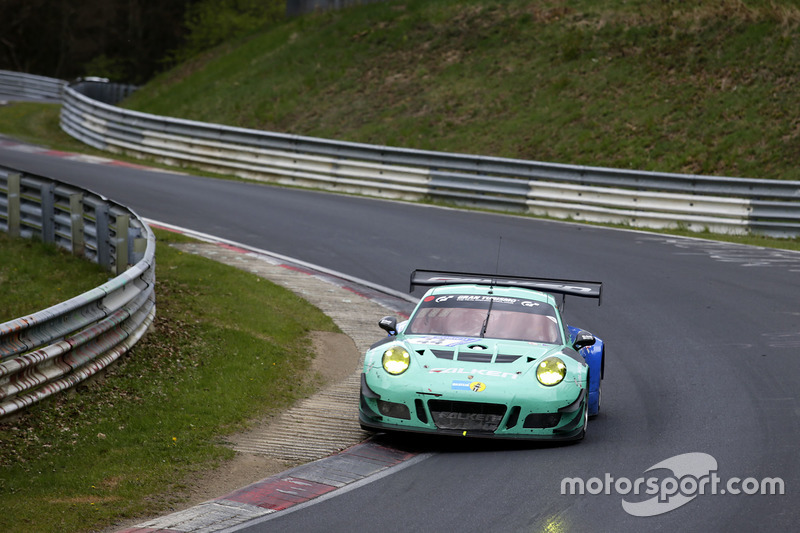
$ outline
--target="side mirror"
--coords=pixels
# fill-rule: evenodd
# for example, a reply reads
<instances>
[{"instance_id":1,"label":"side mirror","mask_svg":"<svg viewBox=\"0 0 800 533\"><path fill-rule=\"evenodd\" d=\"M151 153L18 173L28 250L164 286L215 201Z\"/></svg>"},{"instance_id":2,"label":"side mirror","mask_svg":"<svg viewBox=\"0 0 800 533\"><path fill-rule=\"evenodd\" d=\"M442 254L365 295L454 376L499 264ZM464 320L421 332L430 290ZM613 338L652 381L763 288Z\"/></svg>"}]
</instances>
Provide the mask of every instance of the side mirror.
<instances>
[{"instance_id":1,"label":"side mirror","mask_svg":"<svg viewBox=\"0 0 800 533\"><path fill-rule=\"evenodd\" d=\"M379 321L379 326L389 334L389 336L393 336L397 334L397 318L393 316L386 316Z\"/></svg>"},{"instance_id":2,"label":"side mirror","mask_svg":"<svg viewBox=\"0 0 800 533\"><path fill-rule=\"evenodd\" d=\"M595 337L590 333L583 330L579 330L576 335L572 345L575 350L579 350L585 347L594 345L596 341Z\"/></svg>"}]
</instances>

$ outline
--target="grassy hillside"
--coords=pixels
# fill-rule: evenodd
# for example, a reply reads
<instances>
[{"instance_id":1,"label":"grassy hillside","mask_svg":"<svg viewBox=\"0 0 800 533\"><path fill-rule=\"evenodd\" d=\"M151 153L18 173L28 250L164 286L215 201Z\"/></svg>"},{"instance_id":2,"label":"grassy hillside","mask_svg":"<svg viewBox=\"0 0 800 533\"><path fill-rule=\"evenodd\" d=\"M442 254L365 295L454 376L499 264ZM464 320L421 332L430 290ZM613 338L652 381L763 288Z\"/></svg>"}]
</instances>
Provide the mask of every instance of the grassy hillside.
<instances>
[{"instance_id":1,"label":"grassy hillside","mask_svg":"<svg viewBox=\"0 0 800 533\"><path fill-rule=\"evenodd\" d=\"M267 130L396 146L622 168L762 178L799 179L800 133L800 8L795 0L726 0L691 2L638 0L578 1L409 0L388 2L286 21L218 49L154 80L127 103L127 107L147 112Z\"/></svg>"},{"instance_id":2,"label":"grassy hillside","mask_svg":"<svg viewBox=\"0 0 800 533\"><path fill-rule=\"evenodd\" d=\"M235 454L224 442L226 436L263 417L275 415L324 384L311 367L311 331L339 331L331 319L293 293L251 273L172 248L171 244L190 240L180 235L157 230L157 317L150 331L133 349L102 374L102 378L83 382L67 394L60 394L0 422L0 531L11 533L56 533L105 530L106 526L128 519L168 513L186 497L199 472L213 469ZM36 304L52 304L101 284L109 275L98 267L35 240L11 239L0 232L0 322L40 309Z\"/></svg>"}]
</instances>

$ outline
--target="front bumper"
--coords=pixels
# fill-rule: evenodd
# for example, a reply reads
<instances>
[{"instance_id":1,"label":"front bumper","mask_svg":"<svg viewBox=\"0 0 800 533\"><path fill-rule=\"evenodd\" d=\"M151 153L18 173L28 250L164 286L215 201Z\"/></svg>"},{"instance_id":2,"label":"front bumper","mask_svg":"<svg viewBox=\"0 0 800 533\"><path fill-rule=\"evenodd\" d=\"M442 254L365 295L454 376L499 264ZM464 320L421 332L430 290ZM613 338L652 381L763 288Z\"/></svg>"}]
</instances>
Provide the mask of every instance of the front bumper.
<instances>
[{"instance_id":1,"label":"front bumper","mask_svg":"<svg viewBox=\"0 0 800 533\"><path fill-rule=\"evenodd\" d=\"M405 390L401 399L383 390L383 396L369 386L366 374L362 374L359 417L361 426L366 429L425 433L430 434L490 438L561 441L582 439L585 429L587 398L586 389L574 387L575 396L568 399L538 400L534 402L511 401L506 403L495 400L486 402L466 401L460 398L446 399L439 395L421 392L410 394Z\"/></svg>"}]
</instances>

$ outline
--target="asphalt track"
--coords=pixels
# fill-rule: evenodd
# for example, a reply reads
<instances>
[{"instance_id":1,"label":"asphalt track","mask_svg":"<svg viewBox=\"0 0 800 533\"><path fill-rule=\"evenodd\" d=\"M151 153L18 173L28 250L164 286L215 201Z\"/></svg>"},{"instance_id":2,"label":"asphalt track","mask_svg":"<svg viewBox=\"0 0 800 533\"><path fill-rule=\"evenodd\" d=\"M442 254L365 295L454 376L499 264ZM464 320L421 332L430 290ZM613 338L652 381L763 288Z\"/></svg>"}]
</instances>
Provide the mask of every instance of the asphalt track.
<instances>
[{"instance_id":1,"label":"asphalt track","mask_svg":"<svg viewBox=\"0 0 800 533\"><path fill-rule=\"evenodd\" d=\"M585 441L565 446L434 440L413 443L432 456L406 468L251 523L237 531L263 532L400 531L765 531L794 530L800 521L800 473L797 460L800 437L797 377L800 373L800 254L698 240L392 202L149 171L123 166L91 164L3 147L0 142L0 163L88 188L131 207L142 216L269 250L403 291L413 268L478 271L604 281L603 303L567 299L566 319L605 338L607 353L601 415L591 420ZM780 478L784 494L752 494L766 478ZM585 494L561 494L564 478L582 478ZM661 495L663 499L638 507L649 516L636 516L622 504L643 502ZM692 452L714 461L710 474L688 458ZM659 491L644 493L650 479ZM669 468L647 470L665 460ZM714 475L720 483L705 483ZM640 494L631 489L639 481Z\"/></svg>"}]
</instances>

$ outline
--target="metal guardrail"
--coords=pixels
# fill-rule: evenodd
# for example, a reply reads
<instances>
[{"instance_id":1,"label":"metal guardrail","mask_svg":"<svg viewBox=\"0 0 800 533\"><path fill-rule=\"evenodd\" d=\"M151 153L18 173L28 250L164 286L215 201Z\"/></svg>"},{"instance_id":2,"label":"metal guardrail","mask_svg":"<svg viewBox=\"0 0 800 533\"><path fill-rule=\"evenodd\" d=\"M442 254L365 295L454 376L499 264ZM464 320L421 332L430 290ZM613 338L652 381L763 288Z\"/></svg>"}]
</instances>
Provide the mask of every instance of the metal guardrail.
<instances>
[{"instance_id":1,"label":"metal guardrail","mask_svg":"<svg viewBox=\"0 0 800 533\"><path fill-rule=\"evenodd\" d=\"M129 96L138 89L138 86L130 84L110 83L108 79L95 77L88 77L84 78L80 78L69 84L76 91L93 100L112 105L116 104Z\"/></svg>"},{"instance_id":2,"label":"metal guardrail","mask_svg":"<svg viewBox=\"0 0 800 533\"><path fill-rule=\"evenodd\" d=\"M113 272L117 276L95 289L44 310L0 324L0 419L54 394L67 389L96 374L120 357L138 341L155 318L155 238L151 230L134 212L99 195L46 178L0 166L0 229L12 236L39 238L86 257Z\"/></svg>"},{"instance_id":3,"label":"metal guardrail","mask_svg":"<svg viewBox=\"0 0 800 533\"><path fill-rule=\"evenodd\" d=\"M286 17L292 17L310 13L317 11L327 11L336 10L359 5L378 2L387 0L287 0L286 5Z\"/></svg>"},{"instance_id":4,"label":"metal guardrail","mask_svg":"<svg viewBox=\"0 0 800 533\"><path fill-rule=\"evenodd\" d=\"M38 100L53 100L60 101L62 97L62 91L66 83L65 81L36 75L0 70L0 95L13 95L17 97L28 98Z\"/></svg>"},{"instance_id":5,"label":"metal guardrail","mask_svg":"<svg viewBox=\"0 0 800 533\"><path fill-rule=\"evenodd\" d=\"M65 88L60 127L72 136L99 149L154 159L170 165L190 167L257 180L383 197L417 200L427 198L465 206L533 214L577 221L611 223L650 228L681 228L718 233L754 233L782 237L800 236L800 182L661 173L547 163L532 161L395 148L267 132L145 114L105 104L85 96L86 85Z\"/></svg>"}]
</instances>

